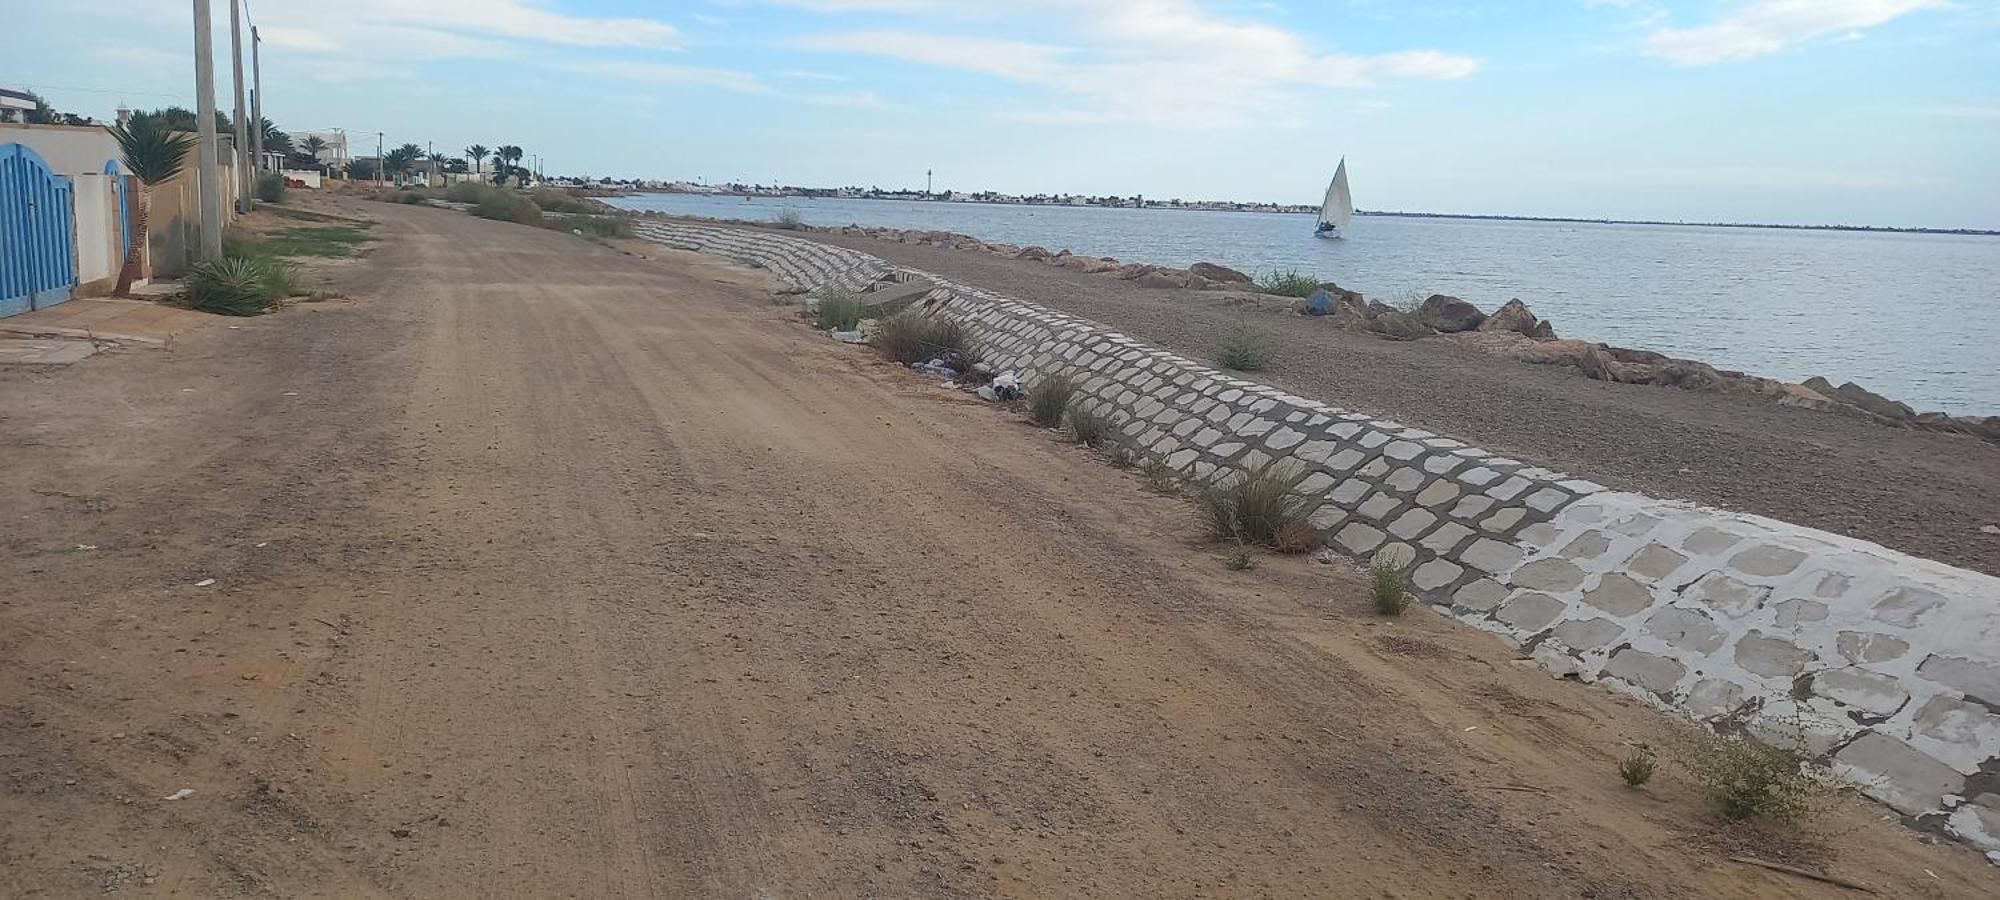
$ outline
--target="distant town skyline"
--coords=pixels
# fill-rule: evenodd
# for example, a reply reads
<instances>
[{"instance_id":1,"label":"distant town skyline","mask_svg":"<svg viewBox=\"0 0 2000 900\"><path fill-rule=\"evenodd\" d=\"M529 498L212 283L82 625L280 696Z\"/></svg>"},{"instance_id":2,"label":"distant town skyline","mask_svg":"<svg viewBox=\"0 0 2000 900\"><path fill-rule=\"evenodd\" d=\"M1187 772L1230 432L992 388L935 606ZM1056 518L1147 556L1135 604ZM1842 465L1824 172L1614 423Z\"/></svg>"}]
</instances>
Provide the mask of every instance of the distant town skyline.
<instances>
[{"instance_id":1,"label":"distant town skyline","mask_svg":"<svg viewBox=\"0 0 2000 900\"><path fill-rule=\"evenodd\" d=\"M1566 0L1524 10L1437 0L1320 3L1217 0L709 0L662 9L633 0L360 0L332 6L296 0L261 0L252 9L264 41L265 109L286 130L385 131L388 144L519 144L545 157L549 171L662 180L693 171L720 180L922 188L931 169L938 189L1229 199L1303 204L1315 201L1338 158L1347 157L1360 207L1555 217L2000 229L2000 66L2000 3L1993 0ZM12 46L0 84L37 90L62 109L107 118L115 106L193 105L186 5L109 0L100 5L34 4L9 12L10 26L36 38Z\"/></svg>"}]
</instances>

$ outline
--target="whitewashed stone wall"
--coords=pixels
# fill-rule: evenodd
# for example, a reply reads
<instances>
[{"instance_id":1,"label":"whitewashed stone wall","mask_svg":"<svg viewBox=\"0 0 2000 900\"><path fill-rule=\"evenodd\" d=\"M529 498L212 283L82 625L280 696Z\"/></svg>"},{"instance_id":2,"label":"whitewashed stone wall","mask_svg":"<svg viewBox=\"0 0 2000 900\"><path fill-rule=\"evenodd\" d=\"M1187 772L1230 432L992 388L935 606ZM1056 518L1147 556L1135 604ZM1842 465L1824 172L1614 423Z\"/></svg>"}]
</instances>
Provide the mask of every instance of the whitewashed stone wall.
<instances>
[{"instance_id":1,"label":"whitewashed stone wall","mask_svg":"<svg viewBox=\"0 0 2000 900\"><path fill-rule=\"evenodd\" d=\"M1839 772L1919 825L1944 830L2000 858L2000 580L1789 523L1627 493L1478 449L1458 440L1309 400L1155 349L1097 324L920 273L939 283L918 309L963 321L996 367L1019 371L1027 382L1061 372L1080 380L1083 404L1113 421L1132 450L1203 482L1277 464L1314 503L1311 519L1332 546L1362 558L1390 551L1406 563L1413 586L1437 608L1515 644L1554 672L1616 687L1710 721L1802 721L1810 743ZM851 290L894 275L894 267L865 254L796 238L699 225L647 224L639 232L655 240L757 263L804 289L836 284Z\"/></svg>"}]
</instances>

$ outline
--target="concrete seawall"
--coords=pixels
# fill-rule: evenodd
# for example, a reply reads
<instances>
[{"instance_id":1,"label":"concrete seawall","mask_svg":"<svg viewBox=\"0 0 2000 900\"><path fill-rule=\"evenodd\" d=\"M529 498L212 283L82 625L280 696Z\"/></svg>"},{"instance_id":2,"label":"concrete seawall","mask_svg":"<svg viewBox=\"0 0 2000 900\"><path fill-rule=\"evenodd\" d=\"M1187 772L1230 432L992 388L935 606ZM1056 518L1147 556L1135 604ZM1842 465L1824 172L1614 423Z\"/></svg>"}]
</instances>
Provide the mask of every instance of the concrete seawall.
<instances>
[{"instance_id":1,"label":"concrete seawall","mask_svg":"<svg viewBox=\"0 0 2000 900\"><path fill-rule=\"evenodd\" d=\"M1115 422L1126 446L1195 480L1212 481L1275 464L1294 475L1328 544L1358 558L1393 552L1422 596L1440 610L1513 643L1555 673L1612 686L1710 721L1744 721L1753 732L1775 720L1803 723L1807 742L1837 771L1920 826L1942 830L2000 858L2000 579L1788 523L1608 489L1580 478L1488 453L1462 441L1301 398L1148 346L1092 322L894 266L861 252L765 232L679 223L642 222L640 237L766 267L798 289L860 289L892 278L929 277L936 284L917 309L963 321L995 367L1018 371L1028 383L1060 372L1080 379L1083 403Z\"/></svg>"}]
</instances>

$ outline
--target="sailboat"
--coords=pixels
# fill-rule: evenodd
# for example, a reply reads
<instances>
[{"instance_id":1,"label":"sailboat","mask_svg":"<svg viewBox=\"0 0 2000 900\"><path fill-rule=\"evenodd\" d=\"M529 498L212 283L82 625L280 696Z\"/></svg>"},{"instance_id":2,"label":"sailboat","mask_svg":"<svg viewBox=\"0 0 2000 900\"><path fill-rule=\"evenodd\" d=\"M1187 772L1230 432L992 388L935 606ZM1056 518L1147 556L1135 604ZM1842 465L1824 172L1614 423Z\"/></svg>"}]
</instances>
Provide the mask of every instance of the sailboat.
<instances>
[{"instance_id":1,"label":"sailboat","mask_svg":"<svg viewBox=\"0 0 2000 900\"><path fill-rule=\"evenodd\" d=\"M1353 208L1345 161L1343 157L1327 190L1320 210L1318 223L1315 229L1315 236L1325 238L1340 238L1352 219Z\"/></svg>"}]
</instances>

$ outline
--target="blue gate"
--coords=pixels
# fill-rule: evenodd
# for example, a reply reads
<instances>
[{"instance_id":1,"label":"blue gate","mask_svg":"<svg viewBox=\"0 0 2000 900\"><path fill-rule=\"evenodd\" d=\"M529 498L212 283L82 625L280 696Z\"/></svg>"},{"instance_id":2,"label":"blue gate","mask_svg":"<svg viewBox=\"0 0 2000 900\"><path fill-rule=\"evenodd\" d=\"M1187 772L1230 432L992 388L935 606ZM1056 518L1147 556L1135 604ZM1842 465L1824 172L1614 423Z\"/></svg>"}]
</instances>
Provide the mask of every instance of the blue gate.
<instances>
[{"instance_id":1,"label":"blue gate","mask_svg":"<svg viewBox=\"0 0 2000 900\"><path fill-rule=\"evenodd\" d=\"M68 301L76 280L73 250L72 187L69 178L55 175L35 152L21 144L0 144L0 316L12 315Z\"/></svg>"},{"instance_id":2,"label":"blue gate","mask_svg":"<svg viewBox=\"0 0 2000 900\"><path fill-rule=\"evenodd\" d=\"M122 176L118 161L114 159L106 162L103 173L110 177L112 188L118 198L120 246L116 264L122 268L123 262L129 253L132 241L131 202L126 179Z\"/></svg>"}]
</instances>

